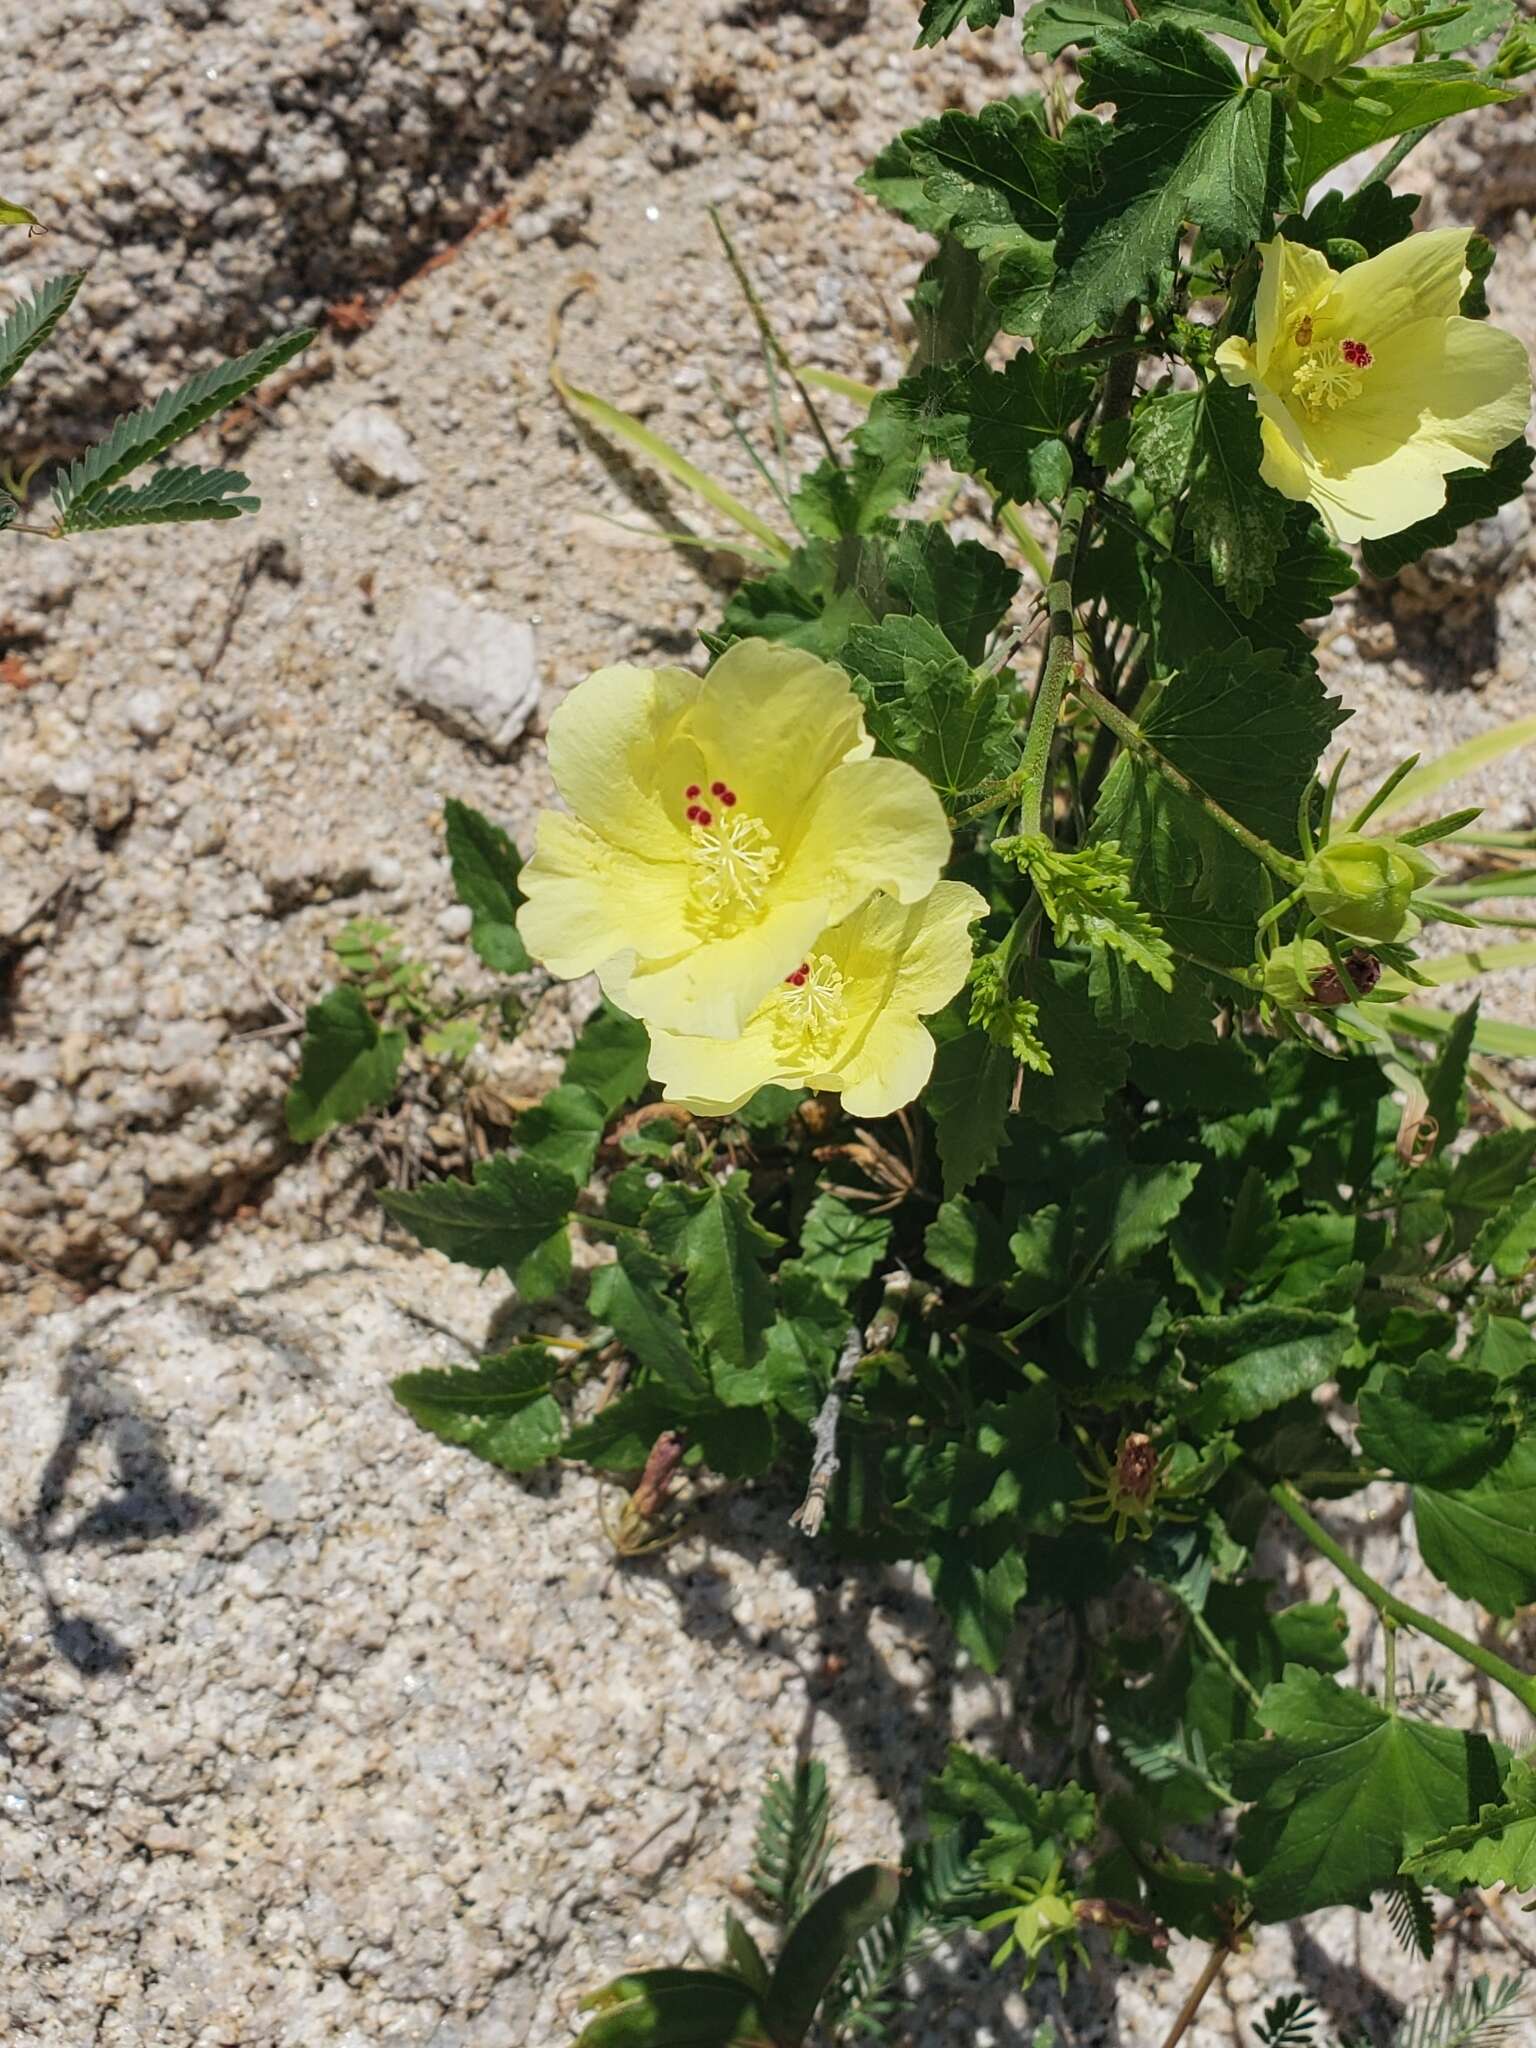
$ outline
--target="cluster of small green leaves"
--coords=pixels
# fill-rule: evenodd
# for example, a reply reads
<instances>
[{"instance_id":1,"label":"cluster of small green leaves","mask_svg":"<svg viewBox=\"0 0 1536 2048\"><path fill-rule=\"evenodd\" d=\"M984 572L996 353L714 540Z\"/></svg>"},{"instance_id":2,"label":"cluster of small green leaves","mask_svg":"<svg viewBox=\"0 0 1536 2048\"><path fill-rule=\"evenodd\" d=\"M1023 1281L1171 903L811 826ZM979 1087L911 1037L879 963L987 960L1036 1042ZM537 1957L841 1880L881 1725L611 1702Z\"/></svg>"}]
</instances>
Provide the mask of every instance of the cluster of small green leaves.
<instances>
[{"instance_id":1,"label":"cluster of small green leaves","mask_svg":"<svg viewBox=\"0 0 1536 2048\"><path fill-rule=\"evenodd\" d=\"M247 395L303 350L314 338L314 330L302 330L267 341L238 358L202 371L143 409L118 419L107 437L60 470L53 484L54 520L50 527L18 525L25 520L27 492L40 464L0 466L0 527L35 532L52 538L127 526L226 520L257 510L261 500L249 494L249 478L237 471L186 464L163 464L144 485L130 486L123 479L158 458ZM0 390L9 385L29 358L50 339L75 300L85 273L66 273L48 281L0 322ZM41 225L28 209L0 201L0 225Z\"/></svg>"},{"instance_id":2,"label":"cluster of small green leaves","mask_svg":"<svg viewBox=\"0 0 1536 2048\"><path fill-rule=\"evenodd\" d=\"M643 1029L605 1006L586 1029L557 1088L467 1180L385 1198L420 1241L513 1280L525 1300L578 1297L588 1331L574 1347L527 1343L467 1370L407 1373L395 1392L422 1425L516 1472L558 1455L624 1478L641 1532L731 1486L792 1475L804 1531L856 1558L919 1562L965 1653L1000 1669L1021 1613L1050 1614L1073 1641L1071 1699L1019 1703L1049 1769L1038 1786L989 1757L955 1757L931 1795L936 1857L951 1841L980 1884L965 1913L1016 1967L1065 1971L1095 1941L1152 1962L1174 1934L1234 1946L1246 1925L1382 1899L1411 1945L1433 1938L1432 1891L1536 1882L1536 1775L1496 1740L1420 1710L1397 1653L1413 1630L1536 1708L1536 1679L1375 1583L1311 1510L1384 1482L1406 1489L1424 1568L1496 1617L1536 1599L1536 1133L1472 1056L1516 1047L1478 1015L1362 1000L1409 995L1416 968L1405 916L1448 915L1459 885L1424 887L1418 842L1463 831L1465 812L1361 851L1336 839L1321 761L1343 717L1321 682L1313 632L1358 571L1310 509L1267 488L1252 398L1211 372L1214 344L1249 327L1263 240L1277 228L1342 271L1408 236L1416 202L1380 177L1310 204L1315 180L1360 151L1503 98L1534 53L1499 0L1423 16L1416 60L1310 75L1286 57L1301 9L1256 0L1045 0L1021 14L1028 48L1078 52L1080 110L1023 99L921 123L880 154L864 187L938 244L913 300L918 345L906 373L788 500L801 541L732 598L708 647L758 635L814 650L850 674L879 748L920 768L949 809L958 874L987 900L971 987L936 1018L933 1080L909 1114L858 1128L830 1101L767 1090L730 1118L698 1119L652 1098ZM1384 1627L1384 1679L1357 1685L1336 1599L1287 1603L1254 1561L1278 1514L1362 1592ZM1362 552L1382 578L1518 494L1533 460L1523 441L1450 480L1444 511ZM733 2016L694 2025L694 2041L799 2041L816 2001L785 2015L783 1971L730 1946ZM938 463L976 481L995 511L997 548L910 513L912 495ZM645 2004L675 1988L626 1978L594 2023L593 2042L684 2039ZM1048 631L1033 696L1021 668L1010 541L1037 565ZM923 40L1010 18L1009 0L928 0ZM576 1281L573 1229L611 1253ZM1319 949L1283 995L1276 952ZM1059 536L1047 568L1021 506ZM1481 67L1453 53L1497 35L1500 54ZM1484 317L1482 250L1462 311ZM1251 47L1241 73L1210 37ZM1345 956L1319 926L1370 940Z\"/></svg>"},{"instance_id":3,"label":"cluster of small green leaves","mask_svg":"<svg viewBox=\"0 0 1536 2048\"><path fill-rule=\"evenodd\" d=\"M910 1852L901 1871L871 1863L829 1883L830 1806L824 1769L815 1762L800 1765L792 1780L773 1774L760 1805L756 1857L748 1877L764 1915L782 1930L780 1949L772 1968L750 1931L732 1910L725 1913L725 1960L718 1969L661 1969L625 1973L584 2002L594 2013L576 2048L629 2048L645 2042L760 2044L760 2048L801 2048L814 2025L823 2043L881 2039L901 2002L901 1976L946 1935L969 1925L979 1905L993 1895L957 1829ZM1035 2048L1051 2048L1055 2032L1046 2027L1035 2036Z\"/></svg>"},{"instance_id":4,"label":"cluster of small green leaves","mask_svg":"<svg viewBox=\"0 0 1536 2048\"><path fill-rule=\"evenodd\" d=\"M350 920L331 944L344 979L307 1009L298 1074L284 1103L288 1133L297 1142L310 1142L337 1125L349 1124L393 1102L408 1049L414 1042L429 1067L460 1070L491 1025L516 1032L525 1010L518 987L499 985L488 991L436 990L428 963L405 957L391 928L376 919ZM520 858L508 835L472 807L451 799L445 806L445 834L456 898L471 911L470 944L482 963L508 981L528 973L531 965L515 926Z\"/></svg>"}]
</instances>

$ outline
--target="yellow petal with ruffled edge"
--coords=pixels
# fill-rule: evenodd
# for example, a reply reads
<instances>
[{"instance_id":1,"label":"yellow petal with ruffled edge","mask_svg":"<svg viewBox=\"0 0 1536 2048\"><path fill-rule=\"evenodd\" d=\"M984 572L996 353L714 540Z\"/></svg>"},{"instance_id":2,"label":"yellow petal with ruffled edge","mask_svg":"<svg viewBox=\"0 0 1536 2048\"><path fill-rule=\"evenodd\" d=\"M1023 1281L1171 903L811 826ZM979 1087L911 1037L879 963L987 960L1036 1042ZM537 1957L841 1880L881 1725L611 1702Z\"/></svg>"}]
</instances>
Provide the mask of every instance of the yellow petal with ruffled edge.
<instances>
[{"instance_id":1,"label":"yellow petal with ruffled edge","mask_svg":"<svg viewBox=\"0 0 1536 2048\"><path fill-rule=\"evenodd\" d=\"M1317 253L1278 239L1260 247L1263 261L1254 345L1233 337L1220 345L1214 359L1228 383L1251 388L1261 411L1262 478L1287 497L1312 501L1335 539L1351 542L1397 533L1442 508L1448 473L1483 466L1524 431L1531 407L1530 361L1518 337L1457 312L1470 275L1465 259L1470 230L1451 229L1415 236L1340 275Z\"/></svg>"},{"instance_id":2,"label":"yellow petal with ruffled edge","mask_svg":"<svg viewBox=\"0 0 1536 2048\"><path fill-rule=\"evenodd\" d=\"M928 894L949 855L949 829L938 797L915 768L876 758L857 697L842 672L798 649L755 639L734 644L702 678L684 670L617 667L597 672L574 690L550 720L551 775L574 816L547 815L521 879L526 899L517 922L530 953L564 978L595 971L607 994L633 1014L668 1030L730 1040L819 935L879 888L908 903Z\"/></svg>"},{"instance_id":3,"label":"yellow petal with ruffled edge","mask_svg":"<svg viewBox=\"0 0 1536 2048\"><path fill-rule=\"evenodd\" d=\"M972 959L970 925L987 910L984 898L966 884L942 881L919 903L904 905L888 894L877 894L844 920L819 935L796 970L758 1007L737 1039L725 1042L651 1027L650 1071L668 1097L704 1114L728 1115L768 1083L841 1093L852 1114L882 1117L914 1098L929 1078L935 1043L919 1019L945 1006L965 983Z\"/></svg>"}]
</instances>

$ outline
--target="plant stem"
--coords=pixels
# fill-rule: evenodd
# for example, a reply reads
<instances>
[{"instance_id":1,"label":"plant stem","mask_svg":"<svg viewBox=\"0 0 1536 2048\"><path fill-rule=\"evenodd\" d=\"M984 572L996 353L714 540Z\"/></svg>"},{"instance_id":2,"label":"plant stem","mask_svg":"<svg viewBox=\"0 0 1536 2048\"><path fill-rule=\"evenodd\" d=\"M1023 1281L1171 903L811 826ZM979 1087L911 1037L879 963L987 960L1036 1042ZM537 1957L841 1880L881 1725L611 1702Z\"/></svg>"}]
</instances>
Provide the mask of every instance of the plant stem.
<instances>
[{"instance_id":1,"label":"plant stem","mask_svg":"<svg viewBox=\"0 0 1536 2048\"><path fill-rule=\"evenodd\" d=\"M1257 1711L1260 1706L1260 1693L1244 1673L1201 1613L1192 1607L1186 1606L1186 1613L1193 1630L1233 1684Z\"/></svg>"},{"instance_id":2,"label":"plant stem","mask_svg":"<svg viewBox=\"0 0 1536 2048\"><path fill-rule=\"evenodd\" d=\"M1364 186L1387 181L1406 159L1413 149L1431 133L1435 124L1431 123L1411 130L1399 137L1380 163L1363 181Z\"/></svg>"},{"instance_id":3,"label":"plant stem","mask_svg":"<svg viewBox=\"0 0 1536 2048\"><path fill-rule=\"evenodd\" d=\"M1063 698L1072 673L1074 657L1073 580L1079 543L1090 500L1088 489L1080 485L1069 492L1063 506L1056 552L1046 589L1048 632L1046 659L1032 709L1021 764L1004 789L1004 810L1017 800L1022 832L1035 833L1043 828L1050 760Z\"/></svg>"},{"instance_id":4,"label":"plant stem","mask_svg":"<svg viewBox=\"0 0 1536 2048\"><path fill-rule=\"evenodd\" d=\"M1413 1630L1451 1650L1517 1699L1528 1711L1536 1715L1536 1679L1521 1672L1494 1653L1393 1595L1370 1576L1309 1512L1292 1486L1282 1480L1269 1488L1270 1497L1313 1544L1376 1609L1384 1624L1390 1621Z\"/></svg>"},{"instance_id":5,"label":"plant stem","mask_svg":"<svg viewBox=\"0 0 1536 2048\"><path fill-rule=\"evenodd\" d=\"M1247 1923L1245 1919L1239 1921L1225 1941L1215 1944L1199 1977L1180 2010L1162 2044L1162 2048L1176 2048L1192 2024L1205 1997L1217 1981L1239 1937Z\"/></svg>"},{"instance_id":6,"label":"plant stem","mask_svg":"<svg viewBox=\"0 0 1536 2048\"><path fill-rule=\"evenodd\" d=\"M1075 682L1077 693L1101 722L1110 729L1128 751L1134 753L1171 785L1204 810L1208 817L1294 889L1305 873L1302 863L1281 851L1235 818L1162 755L1140 727L1084 678Z\"/></svg>"}]
</instances>

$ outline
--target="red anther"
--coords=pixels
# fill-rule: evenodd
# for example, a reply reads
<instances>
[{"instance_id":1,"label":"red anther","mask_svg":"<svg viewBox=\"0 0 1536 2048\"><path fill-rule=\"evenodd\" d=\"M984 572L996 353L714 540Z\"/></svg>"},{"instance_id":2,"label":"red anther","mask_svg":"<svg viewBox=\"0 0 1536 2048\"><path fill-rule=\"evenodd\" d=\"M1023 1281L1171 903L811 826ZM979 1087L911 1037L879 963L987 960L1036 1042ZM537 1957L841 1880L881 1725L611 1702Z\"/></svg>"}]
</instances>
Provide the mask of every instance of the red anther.
<instances>
[{"instance_id":1,"label":"red anther","mask_svg":"<svg viewBox=\"0 0 1536 2048\"><path fill-rule=\"evenodd\" d=\"M1353 339L1345 339L1341 344L1341 353L1345 361L1352 367L1363 370L1371 367L1374 359L1371 351L1363 342Z\"/></svg>"},{"instance_id":2,"label":"red anther","mask_svg":"<svg viewBox=\"0 0 1536 2048\"><path fill-rule=\"evenodd\" d=\"M738 800L735 792L728 789L721 794L721 801L727 808L735 806Z\"/></svg>"},{"instance_id":3,"label":"red anther","mask_svg":"<svg viewBox=\"0 0 1536 2048\"><path fill-rule=\"evenodd\" d=\"M727 785L724 781L716 780L711 785L711 793L717 798L724 798L727 792Z\"/></svg>"},{"instance_id":4,"label":"red anther","mask_svg":"<svg viewBox=\"0 0 1536 2048\"><path fill-rule=\"evenodd\" d=\"M711 825L713 821L713 814L706 808L698 805L695 809L695 822L704 827Z\"/></svg>"},{"instance_id":5,"label":"red anther","mask_svg":"<svg viewBox=\"0 0 1536 2048\"><path fill-rule=\"evenodd\" d=\"M698 798L702 793L700 784L694 783L688 786L685 791L685 797L691 801Z\"/></svg>"},{"instance_id":6,"label":"red anther","mask_svg":"<svg viewBox=\"0 0 1536 2048\"><path fill-rule=\"evenodd\" d=\"M690 804L686 813L686 817L691 822L702 822L706 814L698 804Z\"/></svg>"}]
</instances>

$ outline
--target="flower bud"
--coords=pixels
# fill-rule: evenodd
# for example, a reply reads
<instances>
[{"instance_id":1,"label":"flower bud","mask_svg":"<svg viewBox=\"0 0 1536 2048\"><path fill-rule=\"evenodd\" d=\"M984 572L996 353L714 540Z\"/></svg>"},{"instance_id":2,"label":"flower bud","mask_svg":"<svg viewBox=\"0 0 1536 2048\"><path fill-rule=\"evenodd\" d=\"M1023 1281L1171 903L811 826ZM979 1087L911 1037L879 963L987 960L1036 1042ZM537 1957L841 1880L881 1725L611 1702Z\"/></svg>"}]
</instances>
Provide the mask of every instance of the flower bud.
<instances>
[{"instance_id":1,"label":"flower bud","mask_svg":"<svg viewBox=\"0 0 1536 2048\"><path fill-rule=\"evenodd\" d=\"M1365 998L1380 980L1382 967L1375 955L1362 948L1354 948L1343 958L1348 985L1335 966L1326 947L1316 940L1297 940L1269 955L1260 984L1264 997L1277 1007L1289 1010L1336 1007Z\"/></svg>"},{"instance_id":2,"label":"flower bud","mask_svg":"<svg viewBox=\"0 0 1536 2048\"><path fill-rule=\"evenodd\" d=\"M1314 85L1321 85L1358 60L1377 29L1381 14L1380 0L1304 0L1295 8L1282 48L1284 59L1291 69Z\"/></svg>"},{"instance_id":3,"label":"flower bud","mask_svg":"<svg viewBox=\"0 0 1536 2048\"><path fill-rule=\"evenodd\" d=\"M1398 840L1351 834L1340 837L1321 848L1308 865L1303 884L1304 897L1312 913L1331 930L1370 941L1389 942L1403 935L1412 917L1410 902L1415 891L1433 878L1438 870L1417 848Z\"/></svg>"}]
</instances>

